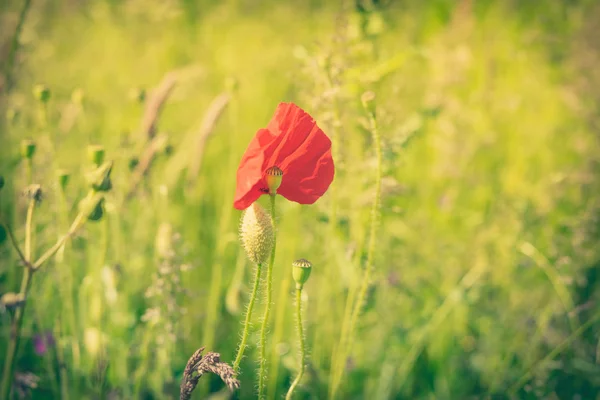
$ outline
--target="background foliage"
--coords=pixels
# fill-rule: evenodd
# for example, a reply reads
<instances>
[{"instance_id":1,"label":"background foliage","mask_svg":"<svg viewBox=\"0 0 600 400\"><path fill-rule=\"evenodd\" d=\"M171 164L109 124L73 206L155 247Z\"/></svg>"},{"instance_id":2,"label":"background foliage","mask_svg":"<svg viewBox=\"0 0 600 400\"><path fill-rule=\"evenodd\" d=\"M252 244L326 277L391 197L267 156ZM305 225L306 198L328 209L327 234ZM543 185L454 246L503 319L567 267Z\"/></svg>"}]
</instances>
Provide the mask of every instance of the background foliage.
<instances>
[{"instance_id":1,"label":"background foliage","mask_svg":"<svg viewBox=\"0 0 600 400\"><path fill-rule=\"evenodd\" d=\"M377 238L375 276L342 382L341 399L597 398L600 388L598 285L598 111L600 107L599 45L593 34L600 21L600 8L591 1L516 2L475 0L318 2L150 0L110 1L32 0L12 62L10 51L23 2L12 0L0 4L0 61L3 65L0 170L7 181L0 209L19 236L23 235L26 175L18 154L19 140L32 137L38 144L33 179L44 187L45 198L36 215L35 244L39 251L54 242L76 210L76 201L84 195L83 174L89 167L85 147L102 143L115 163L112 188L102 221L88 224L59 258L35 278L17 370L41 377L32 397L111 398L173 398L187 357L202 345L230 361L235 353L251 269L236 239L239 214L232 206L237 164L255 130L265 125L279 101L293 101L309 111L332 138L337 171L331 190L313 207L281 202L275 275L275 303L270 342L270 399L284 394L298 364L292 315L291 261L305 256L315 267L304 292L310 368L297 397L326 399L331 379L332 356L337 353L346 299L359 283L368 240L369 211L374 189L374 152L359 97L366 89L375 91L384 152L383 215ZM22 272L4 232L0 232L0 293L16 290ZM174 83L153 131L144 130L144 113L162 84ZM243 363L239 398L253 398L256 361L254 346ZM33 85L44 82L52 92L45 123L43 108L31 93ZM204 377L199 391L221 399L226 393L217 377ZM55 343L41 356L34 351L34 339L51 331ZM66 168L73 176L64 196L55 180L58 168ZM149 148L157 150L145 176L136 182ZM9 313L0 314L0 342L7 341Z\"/></svg>"}]
</instances>

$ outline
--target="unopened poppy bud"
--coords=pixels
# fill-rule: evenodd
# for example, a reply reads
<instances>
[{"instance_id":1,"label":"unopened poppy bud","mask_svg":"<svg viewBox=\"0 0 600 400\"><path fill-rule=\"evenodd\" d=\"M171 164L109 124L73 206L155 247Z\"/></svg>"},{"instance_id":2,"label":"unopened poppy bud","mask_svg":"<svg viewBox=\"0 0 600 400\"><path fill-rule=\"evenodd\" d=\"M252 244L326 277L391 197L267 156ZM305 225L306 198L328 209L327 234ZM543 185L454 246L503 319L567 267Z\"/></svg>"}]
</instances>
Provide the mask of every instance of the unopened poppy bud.
<instances>
[{"instance_id":1,"label":"unopened poppy bud","mask_svg":"<svg viewBox=\"0 0 600 400\"><path fill-rule=\"evenodd\" d=\"M23 141L22 139L20 146L21 156L26 159L32 159L34 154L36 150L36 145L34 141L28 139L24 139Z\"/></svg>"},{"instance_id":2,"label":"unopened poppy bud","mask_svg":"<svg viewBox=\"0 0 600 400\"><path fill-rule=\"evenodd\" d=\"M243 213L240 229L241 240L248 257L254 264L261 264L265 263L270 255L274 242L274 231L271 219L266 210L256 203L254 203Z\"/></svg>"},{"instance_id":3,"label":"unopened poppy bud","mask_svg":"<svg viewBox=\"0 0 600 400\"><path fill-rule=\"evenodd\" d=\"M94 165L99 166L104 162L105 154L105 150L103 146L101 145L89 145L87 150L89 159Z\"/></svg>"},{"instance_id":4,"label":"unopened poppy bud","mask_svg":"<svg viewBox=\"0 0 600 400\"><path fill-rule=\"evenodd\" d=\"M63 169L59 169L57 172L57 176L58 182L63 192L66 188L70 179L70 174L67 170Z\"/></svg>"},{"instance_id":5,"label":"unopened poppy bud","mask_svg":"<svg viewBox=\"0 0 600 400\"><path fill-rule=\"evenodd\" d=\"M49 100L51 96L51 94L50 90L47 86L42 84L37 84L39 85L34 86L33 93L36 99L41 102L46 104Z\"/></svg>"},{"instance_id":6,"label":"unopened poppy bud","mask_svg":"<svg viewBox=\"0 0 600 400\"><path fill-rule=\"evenodd\" d=\"M296 288L301 289L308 279L311 273L312 268L312 264L308 260L304 259L299 259L292 263L293 268L292 272L293 278L296 283Z\"/></svg>"},{"instance_id":7,"label":"unopened poppy bud","mask_svg":"<svg viewBox=\"0 0 600 400\"><path fill-rule=\"evenodd\" d=\"M112 189L112 184L110 176L112 170L113 162L111 161L107 161L101 165L96 169L88 174L87 177L88 182L93 190L101 192L106 192Z\"/></svg>"},{"instance_id":8,"label":"unopened poppy bud","mask_svg":"<svg viewBox=\"0 0 600 400\"><path fill-rule=\"evenodd\" d=\"M367 112L373 115L375 115L375 111L376 107L375 101L376 97L374 92L372 91L366 91L361 97L361 101L363 106Z\"/></svg>"},{"instance_id":9,"label":"unopened poppy bud","mask_svg":"<svg viewBox=\"0 0 600 400\"><path fill-rule=\"evenodd\" d=\"M88 220L93 221L98 221L103 217L104 211L104 199L103 197L96 205L92 211L88 216Z\"/></svg>"},{"instance_id":10,"label":"unopened poppy bud","mask_svg":"<svg viewBox=\"0 0 600 400\"><path fill-rule=\"evenodd\" d=\"M104 211L103 207L104 199L102 195L98 193L94 194L90 192L86 197L81 200L78 206L81 213L85 215L89 220L96 221L100 219L103 215Z\"/></svg>"},{"instance_id":11,"label":"unopened poppy bud","mask_svg":"<svg viewBox=\"0 0 600 400\"><path fill-rule=\"evenodd\" d=\"M274 166L267 169L266 173L266 180L270 195L275 195L282 182L283 172L280 168Z\"/></svg>"},{"instance_id":12,"label":"unopened poppy bud","mask_svg":"<svg viewBox=\"0 0 600 400\"><path fill-rule=\"evenodd\" d=\"M29 200L34 200L38 203L41 202L42 198L43 195L41 186L38 184L30 184L25 190L25 194Z\"/></svg>"}]
</instances>

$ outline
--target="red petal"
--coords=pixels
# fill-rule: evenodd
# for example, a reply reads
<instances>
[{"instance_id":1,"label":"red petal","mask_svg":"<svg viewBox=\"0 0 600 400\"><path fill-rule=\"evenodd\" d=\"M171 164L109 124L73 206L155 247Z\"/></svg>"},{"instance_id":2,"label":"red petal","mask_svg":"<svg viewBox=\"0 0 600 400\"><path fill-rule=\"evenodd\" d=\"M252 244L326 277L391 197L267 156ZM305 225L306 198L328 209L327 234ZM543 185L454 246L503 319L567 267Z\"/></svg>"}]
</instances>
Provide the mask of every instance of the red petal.
<instances>
[{"instance_id":1,"label":"red petal","mask_svg":"<svg viewBox=\"0 0 600 400\"><path fill-rule=\"evenodd\" d=\"M236 192L234 202L234 207L241 210L247 208L263 194L260 189L266 186L263 180L264 163L266 158L265 153L276 144L277 137L273 136L267 129L260 129L250 143L241 160L237 172L237 177Z\"/></svg>"}]
</instances>

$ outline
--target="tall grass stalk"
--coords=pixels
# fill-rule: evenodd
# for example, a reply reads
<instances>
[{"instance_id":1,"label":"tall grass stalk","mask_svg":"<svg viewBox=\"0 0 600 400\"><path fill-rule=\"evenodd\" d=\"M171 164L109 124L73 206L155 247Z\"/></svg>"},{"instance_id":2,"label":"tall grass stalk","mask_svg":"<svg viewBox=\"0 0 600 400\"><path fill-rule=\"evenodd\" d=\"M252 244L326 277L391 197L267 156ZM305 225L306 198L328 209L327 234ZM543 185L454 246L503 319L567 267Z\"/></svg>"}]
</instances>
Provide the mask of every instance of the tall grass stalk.
<instances>
[{"instance_id":1,"label":"tall grass stalk","mask_svg":"<svg viewBox=\"0 0 600 400\"><path fill-rule=\"evenodd\" d=\"M360 281L360 288L355 302L351 293L347 300L347 305L353 304L352 310L346 332L342 329L342 336L338 353L337 363L333 369L334 373L329 395L330 399L335 399L344 373L346 360L348 356L353 343L353 337L357 322L365 302L373 268L376 243L376 239L377 229L380 221L382 168L382 156L381 141L377 122L374 102L375 98L373 92L368 92L363 95L363 103L368 114L369 128L373 141L373 145L375 150L377 166L375 180L375 190L374 197L371 209L371 215L368 250L366 263L363 275Z\"/></svg>"}]
</instances>

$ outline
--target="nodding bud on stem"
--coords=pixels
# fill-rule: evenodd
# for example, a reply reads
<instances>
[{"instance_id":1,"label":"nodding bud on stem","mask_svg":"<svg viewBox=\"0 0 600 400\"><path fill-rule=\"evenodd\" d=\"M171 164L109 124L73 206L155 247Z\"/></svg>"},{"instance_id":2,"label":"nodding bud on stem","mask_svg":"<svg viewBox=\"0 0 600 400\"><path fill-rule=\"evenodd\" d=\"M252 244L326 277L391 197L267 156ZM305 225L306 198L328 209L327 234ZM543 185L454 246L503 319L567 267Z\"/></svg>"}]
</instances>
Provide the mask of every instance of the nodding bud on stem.
<instances>
[{"instance_id":1,"label":"nodding bud on stem","mask_svg":"<svg viewBox=\"0 0 600 400\"><path fill-rule=\"evenodd\" d=\"M243 213L240 229L240 237L248 258L255 264L261 264L265 263L270 255L274 242L274 228L270 217L266 210L256 203L254 203Z\"/></svg>"},{"instance_id":2,"label":"nodding bud on stem","mask_svg":"<svg viewBox=\"0 0 600 400\"><path fill-rule=\"evenodd\" d=\"M81 213L86 216L89 220L93 221L97 221L101 219L104 213L103 202L104 204L104 198L102 194L91 191L86 197L81 200L78 206Z\"/></svg>"},{"instance_id":3,"label":"nodding bud on stem","mask_svg":"<svg viewBox=\"0 0 600 400\"><path fill-rule=\"evenodd\" d=\"M308 279L311 273L312 268L312 264L308 260L304 259L299 259L292 263L293 268L292 272L293 278L296 283L296 288L301 289Z\"/></svg>"},{"instance_id":4,"label":"nodding bud on stem","mask_svg":"<svg viewBox=\"0 0 600 400\"><path fill-rule=\"evenodd\" d=\"M36 145L34 141L27 139L25 139L21 141L20 148L21 156L25 159L32 159L34 154L36 150Z\"/></svg>"},{"instance_id":5,"label":"nodding bud on stem","mask_svg":"<svg viewBox=\"0 0 600 400\"><path fill-rule=\"evenodd\" d=\"M283 172L279 167L273 166L266 170L265 174L266 176L266 180L270 195L275 195L282 182Z\"/></svg>"},{"instance_id":6,"label":"nodding bud on stem","mask_svg":"<svg viewBox=\"0 0 600 400\"><path fill-rule=\"evenodd\" d=\"M94 165L99 166L104 162L105 154L105 150L103 146L101 145L89 145L87 149L89 159Z\"/></svg>"},{"instance_id":7,"label":"nodding bud on stem","mask_svg":"<svg viewBox=\"0 0 600 400\"><path fill-rule=\"evenodd\" d=\"M30 184L25 190L25 194L29 200L33 200L37 203L41 202L42 198L43 195L41 186L38 184Z\"/></svg>"},{"instance_id":8,"label":"nodding bud on stem","mask_svg":"<svg viewBox=\"0 0 600 400\"><path fill-rule=\"evenodd\" d=\"M96 169L87 175L87 180L93 190L100 192L105 192L110 191L112 187L112 183L110 177L112 169L113 163L112 161L105 162Z\"/></svg>"},{"instance_id":9,"label":"nodding bud on stem","mask_svg":"<svg viewBox=\"0 0 600 400\"><path fill-rule=\"evenodd\" d=\"M41 102L46 104L49 100L51 96L51 94L50 90L47 86L42 84L37 84L39 85L34 86L33 93L36 99Z\"/></svg>"},{"instance_id":10,"label":"nodding bud on stem","mask_svg":"<svg viewBox=\"0 0 600 400\"><path fill-rule=\"evenodd\" d=\"M59 169L57 172L57 176L58 182L60 186L63 191L65 190L70 178L70 174L67 170L63 169Z\"/></svg>"},{"instance_id":11,"label":"nodding bud on stem","mask_svg":"<svg viewBox=\"0 0 600 400\"><path fill-rule=\"evenodd\" d=\"M361 100L362 104L366 111L373 115L375 115L375 111L376 107L375 101L376 97L374 92L372 91L367 91L361 96Z\"/></svg>"}]
</instances>

